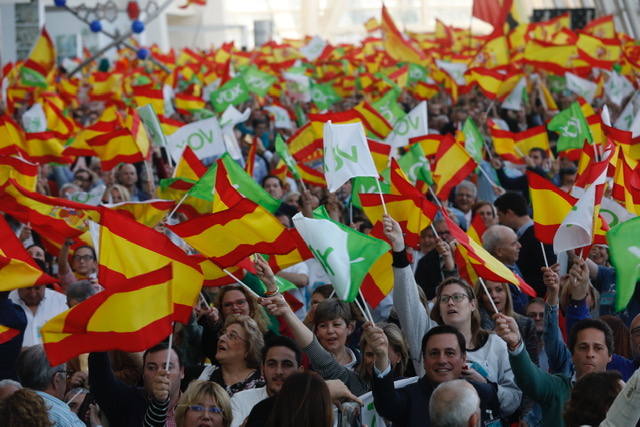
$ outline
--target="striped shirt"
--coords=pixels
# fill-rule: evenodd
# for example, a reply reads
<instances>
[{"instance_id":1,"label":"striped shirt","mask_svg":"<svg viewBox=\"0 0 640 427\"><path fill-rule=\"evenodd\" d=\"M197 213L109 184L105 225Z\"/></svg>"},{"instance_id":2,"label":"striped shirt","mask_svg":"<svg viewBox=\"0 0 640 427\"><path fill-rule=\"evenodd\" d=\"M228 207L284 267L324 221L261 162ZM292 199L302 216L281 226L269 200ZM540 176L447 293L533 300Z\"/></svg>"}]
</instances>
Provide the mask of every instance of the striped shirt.
<instances>
[{"instance_id":1,"label":"striped shirt","mask_svg":"<svg viewBox=\"0 0 640 427\"><path fill-rule=\"evenodd\" d=\"M52 427L85 427L85 423L80 420L75 413L72 412L66 403L47 393L40 391L35 392L42 397L48 409L48 413L50 420L54 423Z\"/></svg>"}]
</instances>

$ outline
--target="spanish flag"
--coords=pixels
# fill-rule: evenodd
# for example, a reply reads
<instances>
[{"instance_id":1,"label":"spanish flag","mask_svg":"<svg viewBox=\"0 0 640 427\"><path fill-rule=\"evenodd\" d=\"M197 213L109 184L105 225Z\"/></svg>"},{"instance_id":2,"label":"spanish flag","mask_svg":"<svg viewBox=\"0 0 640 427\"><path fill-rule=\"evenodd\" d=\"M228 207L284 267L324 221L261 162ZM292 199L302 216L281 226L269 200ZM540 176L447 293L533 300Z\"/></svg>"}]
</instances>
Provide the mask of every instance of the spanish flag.
<instances>
[{"instance_id":1,"label":"spanish flag","mask_svg":"<svg viewBox=\"0 0 640 427\"><path fill-rule=\"evenodd\" d=\"M135 110L130 109L127 117L125 121L125 128L110 132L106 134L95 137L87 141L89 145L96 153L102 162L102 168L107 171L112 169L122 162L132 163L146 160L150 153L150 142L145 130L139 117Z\"/></svg>"},{"instance_id":2,"label":"spanish flag","mask_svg":"<svg viewBox=\"0 0 640 427\"><path fill-rule=\"evenodd\" d=\"M140 223L152 228L159 224L175 206L175 201L169 200L161 200L155 199L142 202L127 201L116 204L108 205L109 208L116 212L118 212Z\"/></svg>"},{"instance_id":3,"label":"spanish flag","mask_svg":"<svg viewBox=\"0 0 640 427\"><path fill-rule=\"evenodd\" d=\"M544 150L549 154L551 153L549 143L547 131L544 125L537 126L521 132L515 133L501 129L491 123L489 129L493 142L496 153L505 160L518 164L525 164L524 157L528 155L533 148L540 148Z\"/></svg>"},{"instance_id":4,"label":"spanish flag","mask_svg":"<svg viewBox=\"0 0 640 427\"><path fill-rule=\"evenodd\" d=\"M400 31L398 30L392 18L383 4L382 9L381 28L383 36L384 49L393 59L397 61L417 63L422 63L426 58L424 54L419 47L414 46L411 42L407 41Z\"/></svg>"},{"instance_id":5,"label":"spanish flag","mask_svg":"<svg viewBox=\"0 0 640 427\"><path fill-rule=\"evenodd\" d=\"M45 351L52 366L59 365L82 353L118 350L129 352L143 351L159 343L171 333L176 314L174 308L174 295L178 287L189 288L196 288L192 283L182 282L179 287L173 276L171 264L167 263L161 268L129 278L114 279L109 282L102 282L106 289L83 302L49 320L41 329Z\"/></svg>"},{"instance_id":6,"label":"spanish flag","mask_svg":"<svg viewBox=\"0 0 640 427\"><path fill-rule=\"evenodd\" d=\"M14 328L10 328L10 327L4 325L0 325L0 344L4 344L4 343L8 342L20 334L22 331Z\"/></svg>"},{"instance_id":7,"label":"spanish flag","mask_svg":"<svg viewBox=\"0 0 640 427\"><path fill-rule=\"evenodd\" d=\"M515 71L504 73L492 69L477 67L467 71L467 75L469 76L469 82L476 82L484 95L490 99L502 98L508 95L514 88L522 76L520 72Z\"/></svg>"},{"instance_id":8,"label":"spanish flag","mask_svg":"<svg viewBox=\"0 0 640 427\"><path fill-rule=\"evenodd\" d=\"M175 95L175 108L180 114L187 115L194 113L194 112L205 108L205 101L200 97L192 95L187 93L182 92Z\"/></svg>"},{"instance_id":9,"label":"spanish flag","mask_svg":"<svg viewBox=\"0 0 640 427\"><path fill-rule=\"evenodd\" d=\"M21 127L7 114L0 115L0 155L9 155L18 154L25 155L21 147L24 138L24 134Z\"/></svg>"},{"instance_id":10,"label":"spanish flag","mask_svg":"<svg viewBox=\"0 0 640 427\"><path fill-rule=\"evenodd\" d=\"M10 179L14 180L24 188L30 191L36 191L37 180L38 176L38 165L17 157L4 156L0 156L0 185L2 185Z\"/></svg>"},{"instance_id":11,"label":"spanish flag","mask_svg":"<svg viewBox=\"0 0 640 427\"><path fill-rule=\"evenodd\" d=\"M327 186L325 178L324 173L304 164L298 164L298 168L300 172L300 178L306 183L310 185L323 187Z\"/></svg>"},{"instance_id":12,"label":"spanish flag","mask_svg":"<svg viewBox=\"0 0 640 427\"><path fill-rule=\"evenodd\" d=\"M189 145L186 145L178 162L174 171L174 177L184 178L196 181L202 177L206 173L207 169L194 152Z\"/></svg>"},{"instance_id":13,"label":"spanish flag","mask_svg":"<svg viewBox=\"0 0 640 427\"><path fill-rule=\"evenodd\" d=\"M444 218L447 224L449 231L457 242L456 251L460 251L464 257L470 264L476 274L484 279L500 282L507 282L516 286L523 292L533 297L537 296L535 290L530 286L520 277L507 268L503 263L499 261L488 252L479 244L472 239L450 219L448 215L444 213Z\"/></svg>"},{"instance_id":14,"label":"spanish flag","mask_svg":"<svg viewBox=\"0 0 640 427\"><path fill-rule=\"evenodd\" d=\"M379 173L383 170L388 167L389 162L389 158L391 150L391 146L388 144L370 139L368 137L367 141L371 155L377 170Z\"/></svg>"},{"instance_id":15,"label":"spanish flag","mask_svg":"<svg viewBox=\"0 0 640 427\"><path fill-rule=\"evenodd\" d=\"M49 131L34 133L25 133L25 138L22 146L22 150L25 154L26 158L35 163L47 163L52 162L65 164L72 163L73 159L64 154L64 145L67 138L62 138L54 132Z\"/></svg>"},{"instance_id":16,"label":"spanish flag","mask_svg":"<svg viewBox=\"0 0 640 427\"><path fill-rule=\"evenodd\" d=\"M450 191L472 173L477 166L477 164L461 144L456 141L452 138L447 138L441 142L436 156L436 160L432 175L433 175L437 188L436 195L442 200L448 200Z\"/></svg>"},{"instance_id":17,"label":"spanish flag","mask_svg":"<svg viewBox=\"0 0 640 427\"><path fill-rule=\"evenodd\" d=\"M149 85L142 86L133 86L133 100L136 105L140 107L150 104L157 115L163 115L165 111L164 106L164 102L163 91L160 89L154 89Z\"/></svg>"},{"instance_id":18,"label":"spanish flag","mask_svg":"<svg viewBox=\"0 0 640 427\"><path fill-rule=\"evenodd\" d=\"M48 86L47 79L50 72L54 69L56 61L56 52L52 41L46 29L43 27L39 36L27 59L22 66L20 71L21 83L26 86L33 86L46 88Z\"/></svg>"},{"instance_id":19,"label":"spanish flag","mask_svg":"<svg viewBox=\"0 0 640 427\"><path fill-rule=\"evenodd\" d=\"M410 89L411 93L419 100L429 100L435 96L440 92L440 87L435 83L428 83L424 81L418 81L412 89Z\"/></svg>"},{"instance_id":20,"label":"spanish flag","mask_svg":"<svg viewBox=\"0 0 640 427\"><path fill-rule=\"evenodd\" d=\"M6 291L19 288L37 285L54 283L58 281L41 270L32 258L26 251L24 247L4 218L0 216L0 291Z\"/></svg>"},{"instance_id":21,"label":"spanish flag","mask_svg":"<svg viewBox=\"0 0 640 427\"><path fill-rule=\"evenodd\" d=\"M384 139L393 130L393 126L385 119L385 117L366 101L363 101L353 108L353 109L362 122L365 129L367 131L377 138Z\"/></svg>"},{"instance_id":22,"label":"spanish flag","mask_svg":"<svg viewBox=\"0 0 640 427\"><path fill-rule=\"evenodd\" d=\"M420 144L424 154L428 157L435 156L439 149L440 145L442 141L450 139L451 137L450 135L430 134L421 136L415 137L409 139L410 144L404 148L408 150L412 144Z\"/></svg>"},{"instance_id":23,"label":"spanish flag","mask_svg":"<svg viewBox=\"0 0 640 427\"><path fill-rule=\"evenodd\" d=\"M370 17L364 24L365 30L369 33L380 29L381 26L379 21L374 17Z\"/></svg>"},{"instance_id":24,"label":"spanish flag","mask_svg":"<svg viewBox=\"0 0 640 427\"><path fill-rule=\"evenodd\" d=\"M480 215L476 215L473 217L467 232L467 234L478 244L482 245L482 236L487 229L486 225L485 225L484 221Z\"/></svg>"},{"instance_id":25,"label":"spanish flag","mask_svg":"<svg viewBox=\"0 0 640 427\"><path fill-rule=\"evenodd\" d=\"M285 254L290 252L294 249L289 233L276 217L264 208L248 199L242 198L227 209L211 214L202 216L168 227L175 233L201 253L210 258L222 268L234 265L253 253L276 254Z\"/></svg>"},{"instance_id":26,"label":"spanish flag","mask_svg":"<svg viewBox=\"0 0 640 427\"><path fill-rule=\"evenodd\" d=\"M374 308L391 292L394 284L393 271L390 267L392 263L392 257L391 252L386 252L376 260L369 270L361 284L360 288L364 298L369 305Z\"/></svg>"}]
</instances>

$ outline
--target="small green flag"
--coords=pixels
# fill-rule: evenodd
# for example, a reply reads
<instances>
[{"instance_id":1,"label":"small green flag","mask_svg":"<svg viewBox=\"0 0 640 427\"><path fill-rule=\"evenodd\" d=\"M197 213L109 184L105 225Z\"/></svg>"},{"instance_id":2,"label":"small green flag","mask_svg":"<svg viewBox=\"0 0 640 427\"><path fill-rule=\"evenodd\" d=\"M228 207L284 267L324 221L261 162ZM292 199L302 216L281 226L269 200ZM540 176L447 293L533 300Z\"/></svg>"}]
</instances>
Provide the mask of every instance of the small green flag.
<instances>
[{"instance_id":1,"label":"small green flag","mask_svg":"<svg viewBox=\"0 0 640 427\"><path fill-rule=\"evenodd\" d=\"M640 278L640 217L635 217L613 227L607 234L607 239L611 261L616 270L616 285L615 308L616 312L625 309L634 293L637 283Z\"/></svg>"},{"instance_id":2,"label":"small green flag","mask_svg":"<svg viewBox=\"0 0 640 427\"><path fill-rule=\"evenodd\" d=\"M223 112L229 105L237 105L249 99L249 91L241 75L230 80L217 90L211 93L210 101L217 113Z\"/></svg>"},{"instance_id":3,"label":"small green flag","mask_svg":"<svg viewBox=\"0 0 640 427\"><path fill-rule=\"evenodd\" d=\"M48 84L45 76L33 69L23 65L20 70L21 84L25 86L34 87L38 87L47 88Z\"/></svg>"},{"instance_id":4,"label":"small green flag","mask_svg":"<svg viewBox=\"0 0 640 427\"><path fill-rule=\"evenodd\" d=\"M376 184L377 179L374 177L354 177L352 180L352 193L351 202L353 206L359 209L363 209L359 198L359 194L365 194L378 193L379 191L377 183ZM380 181L380 188L383 194L386 194L390 192L390 185L388 182L384 182Z\"/></svg>"},{"instance_id":5,"label":"small green flag","mask_svg":"<svg viewBox=\"0 0 640 427\"><path fill-rule=\"evenodd\" d=\"M271 213L275 213L280 206L282 202L274 198L261 187L253 178L249 176L239 164L234 161L228 153L225 153L217 162L210 166L206 173L200 178L188 192L189 196L196 197L208 201L213 201L218 162L223 162L228 174L229 181L237 190L240 194L265 208Z\"/></svg>"},{"instance_id":6,"label":"small green flag","mask_svg":"<svg viewBox=\"0 0 640 427\"><path fill-rule=\"evenodd\" d=\"M463 125L462 131L464 135L465 141L465 149L478 164L482 161L483 141L483 136L479 131L474 121L470 116L465 121Z\"/></svg>"},{"instance_id":7,"label":"small green flag","mask_svg":"<svg viewBox=\"0 0 640 427\"><path fill-rule=\"evenodd\" d=\"M565 151L571 149L582 149L585 139L590 143L594 142L589 127L578 102L573 102L570 107L557 114L547 125L548 129L559 133L559 138L557 142L557 151Z\"/></svg>"},{"instance_id":8,"label":"small green flag","mask_svg":"<svg viewBox=\"0 0 640 427\"><path fill-rule=\"evenodd\" d=\"M253 92L259 96L265 96L270 87L277 81L277 77L265 72L259 70L256 66L245 68L241 75L249 91Z\"/></svg>"},{"instance_id":9,"label":"small green flag","mask_svg":"<svg viewBox=\"0 0 640 427\"><path fill-rule=\"evenodd\" d=\"M391 124L395 124L399 120L403 118L406 114L397 101L400 91L396 89L391 89L381 98L373 103L372 106Z\"/></svg>"},{"instance_id":10,"label":"small green flag","mask_svg":"<svg viewBox=\"0 0 640 427\"><path fill-rule=\"evenodd\" d=\"M409 68L408 83L414 83L419 81L423 81L428 77L428 72L426 68L420 65L413 63L409 63Z\"/></svg>"},{"instance_id":11,"label":"small green flag","mask_svg":"<svg viewBox=\"0 0 640 427\"><path fill-rule=\"evenodd\" d=\"M398 159L398 164L413 184L418 180L425 182L429 185L434 185L434 183L430 168L430 165L427 158L424 153L420 144L413 144L407 152Z\"/></svg>"},{"instance_id":12,"label":"small green flag","mask_svg":"<svg viewBox=\"0 0 640 427\"><path fill-rule=\"evenodd\" d=\"M341 99L334 89L331 84L327 83L323 84L312 83L311 84L311 97L313 101L320 110L326 110Z\"/></svg>"},{"instance_id":13,"label":"small green flag","mask_svg":"<svg viewBox=\"0 0 640 427\"><path fill-rule=\"evenodd\" d=\"M279 133L276 137L275 146L275 150L276 152L284 162L288 169L296 180L301 180L301 175L297 163L294 159L289 152L286 144L283 140Z\"/></svg>"},{"instance_id":14,"label":"small green flag","mask_svg":"<svg viewBox=\"0 0 640 427\"><path fill-rule=\"evenodd\" d=\"M350 302L354 301L359 292L362 282L373 265L383 254L390 250L389 244L381 240L354 230L346 225L332 220L323 206L314 211L314 218L307 218L298 213L293 218L294 225L317 260L330 278L339 300Z\"/></svg>"}]
</instances>

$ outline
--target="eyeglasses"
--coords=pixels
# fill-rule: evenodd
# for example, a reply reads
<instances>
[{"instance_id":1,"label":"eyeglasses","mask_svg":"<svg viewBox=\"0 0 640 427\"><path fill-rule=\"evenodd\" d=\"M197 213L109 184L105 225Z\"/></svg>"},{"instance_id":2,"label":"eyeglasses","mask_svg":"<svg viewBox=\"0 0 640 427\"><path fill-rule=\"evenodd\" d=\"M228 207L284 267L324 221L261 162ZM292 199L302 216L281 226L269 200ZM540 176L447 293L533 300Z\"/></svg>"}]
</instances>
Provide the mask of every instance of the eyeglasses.
<instances>
[{"instance_id":1,"label":"eyeglasses","mask_svg":"<svg viewBox=\"0 0 640 427\"><path fill-rule=\"evenodd\" d=\"M221 338L224 334L225 335L231 340L237 342L237 341L241 341L246 342L246 339L243 338L238 334L234 331L231 331L223 330L220 335Z\"/></svg>"},{"instance_id":2,"label":"eyeglasses","mask_svg":"<svg viewBox=\"0 0 640 427\"><path fill-rule=\"evenodd\" d=\"M455 293L457 294L449 295L441 295L439 298L439 302L442 303L447 304L451 299L455 305L460 302L465 298L468 298L468 295L460 293Z\"/></svg>"},{"instance_id":3,"label":"eyeglasses","mask_svg":"<svg viewBox=\"0 0 640 427\"><path fill-rule=\"evenodd\" d=\"M200 413L207 411L211 414L220 414L223 412L221 408L215 406L207 407L200 405L188 405L187 408L192 411Z\"/></svg>"},{"instance_id":4,"label":"eyeglasses","mask_svg":"<svg viewBox=\"0 0 640 427\"><path fill-rule=\"evenodd\" d=\"M94 259L93 255L76 255L73 257L75 260L82 261L90 261Z\"/></svg>"}]
</instances>

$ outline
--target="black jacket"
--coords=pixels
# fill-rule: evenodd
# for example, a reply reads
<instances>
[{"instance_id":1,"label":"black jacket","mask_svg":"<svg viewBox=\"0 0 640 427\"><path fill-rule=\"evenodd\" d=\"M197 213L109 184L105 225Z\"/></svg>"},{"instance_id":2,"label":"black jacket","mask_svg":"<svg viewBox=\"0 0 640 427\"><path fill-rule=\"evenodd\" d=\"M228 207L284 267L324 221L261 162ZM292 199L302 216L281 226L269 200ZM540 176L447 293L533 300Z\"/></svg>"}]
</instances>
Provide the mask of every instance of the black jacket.
<instances>
[{"instance_id":1,"label":"black jacket","mask_svg":"<svg viewBox=\"0 0 640 427\"><path fill-rule=\"evenodd\" d=\"M426 377L422 377L416 382L398 390L394 389L393 375L388 374L381 379L374 373L372 387L375 408L378 414L392 422L395 427L409 426L414 427L430 426L429 409L429 399L437 384L431 384ZM491 383L485 384L473 383L469 382L476 390L480 398L482 418L483 422L490 419L488 410L492 412L492 418L500 417L500 403L497 396L497 385Z\"/></svg>"},{"instance_id":2,"label":"black jacket","mask_svg":"<svg viewBox=\"0 0 640 427\"><path fill-rule=\"evenodd\" d=\"M148 401L144 389L127 385L116 378L113 373L107 353L90 353L88 361L90 390L95 397L100 407L104 412L111 426L126 427L142 427L145 413L148 406Z\"/></svg>"},{"instance_id":3,"label":"black jacket","mask_svg":"<svg viewBox=\"0 0 640 427\"><path fill-rule=\"evenodd\" d=\"M540 241L535 237L533 225L528 228L518 240L521 245L520 253L518 258L517 265L522 274L522 278L534 289L539 297L544 297L546 290L543 280L543 274L540 268L545 266L545 262L540 243ZM557 258L553 250L553 246L545 244L544 247L548 263L550 266L556 263Z\"/></svg>"},{"instance_id":4,"label":"black jacket","mask_svg":"<svg viewBox=\"0 0 640 427\"><path fill-rule=\"evenodd\" d=\"M9 292L0 292L0 324L19 331L17 335L0 345L0 379L17 379L16 372L16 360L21 351L24 335L24 331L27 325L27 320L26 315L21 307L8 298Z\"/></svg>"}]
</instances>

